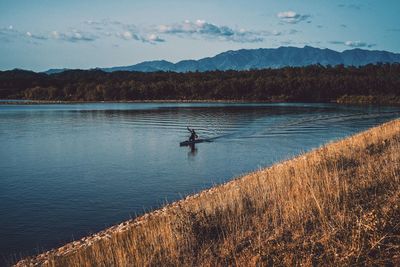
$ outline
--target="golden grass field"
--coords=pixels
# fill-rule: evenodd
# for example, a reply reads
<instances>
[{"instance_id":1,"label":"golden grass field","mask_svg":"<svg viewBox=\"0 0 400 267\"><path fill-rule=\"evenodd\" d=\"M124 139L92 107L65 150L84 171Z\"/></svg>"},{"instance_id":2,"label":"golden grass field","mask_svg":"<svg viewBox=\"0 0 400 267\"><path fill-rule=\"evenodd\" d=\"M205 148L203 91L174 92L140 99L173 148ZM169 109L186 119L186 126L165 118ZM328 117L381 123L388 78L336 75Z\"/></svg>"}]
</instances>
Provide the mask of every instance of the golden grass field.
<instances>
[{"instance_id":1,"label":"golden grass field","mask_svg":"<svg viewBox=\"0 0 400 267\"><path fill-rule=\"evenodd\" d=\"M323 265L328 266L375 265L400 266L400 120L396 120L351 137L327 145L295 158L247 175L166 206L161 209L105 230L99 233L40 255L20 261L16 266L207 266L268 266Z\"/></svg>"}]
</instances>

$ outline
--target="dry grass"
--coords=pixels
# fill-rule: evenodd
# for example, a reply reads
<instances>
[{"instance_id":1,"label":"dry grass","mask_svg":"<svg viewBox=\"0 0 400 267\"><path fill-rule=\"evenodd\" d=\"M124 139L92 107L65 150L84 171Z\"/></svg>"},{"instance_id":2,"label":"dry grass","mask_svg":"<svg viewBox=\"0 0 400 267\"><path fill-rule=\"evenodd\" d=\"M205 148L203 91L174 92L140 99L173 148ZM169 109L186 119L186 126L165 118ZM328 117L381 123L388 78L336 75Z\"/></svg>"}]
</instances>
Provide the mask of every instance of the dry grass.
<instances>
[{"instance_id":1,"label":"dry grass","mask_svg":"<svg viewBox=\"0 0 400 267\"><path fill-rule=\"evenodd\" d=\"M328 145L296 158L248 175L167 206L163 209L111 228L96 235L33 258L19 262L17 266L35 265L56 266L207 266L233 265L237 266L302 265L400 265L400 120L396 120L352 137Z\"/></svg>"}]
</instances>

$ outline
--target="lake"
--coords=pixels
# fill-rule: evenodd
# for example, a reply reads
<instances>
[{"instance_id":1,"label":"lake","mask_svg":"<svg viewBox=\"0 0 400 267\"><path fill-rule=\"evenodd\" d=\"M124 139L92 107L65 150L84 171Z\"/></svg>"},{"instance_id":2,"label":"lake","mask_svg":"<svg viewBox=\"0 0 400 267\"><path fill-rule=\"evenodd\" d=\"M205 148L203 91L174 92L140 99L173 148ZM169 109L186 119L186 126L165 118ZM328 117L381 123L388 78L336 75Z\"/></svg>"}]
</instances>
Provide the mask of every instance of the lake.
<instances>
[{"instance_id":1,"label":"lake","mask_svg":"<svg viewBox=\"0 0 400 267\"><path fill-rule=\"evenodd\" d=\"M291 157L330 141L339 139L400 116L400 107L349 106L332 104L305 104L299 103L271 104L185 103L87 103L89 104L0 105L0 256L7 259L37 253L102 229L200 190ZM212 142L198 144L194 147L180 147L178 143L188 138L187 126L193 127L201 138L210 138Z\"/></svg>"}]
</instances>

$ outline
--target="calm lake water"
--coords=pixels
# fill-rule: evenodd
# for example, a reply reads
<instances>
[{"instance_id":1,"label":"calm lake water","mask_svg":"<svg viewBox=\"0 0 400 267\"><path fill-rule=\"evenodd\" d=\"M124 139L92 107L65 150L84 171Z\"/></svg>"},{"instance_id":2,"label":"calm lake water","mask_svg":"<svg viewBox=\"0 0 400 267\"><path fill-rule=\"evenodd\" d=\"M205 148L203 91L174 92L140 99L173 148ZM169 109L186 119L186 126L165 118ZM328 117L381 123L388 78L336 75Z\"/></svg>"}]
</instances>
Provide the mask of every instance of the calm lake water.
<instances>
[{"instance_id":1,"label":"calm lake water","mask_svg":"<svg viewBox=\"0 0 400 267\"><path fill-rule=\"evenodd\" d=\"M288 158L326 143L361 131L378 124L400 117L400 107L375 107L343 106L332 104L216 104L199 103L193 104L179 103L98 103L94 104L42 105L0 105L0 254L7 259L14 255L27 255L57 246L135 216L165 203L243 174ZM179 142L188 138L187 125L195 128L200 138L211 138L213 142L197 144L194 149L179 146Z\"/></svg>"}]
</instances>

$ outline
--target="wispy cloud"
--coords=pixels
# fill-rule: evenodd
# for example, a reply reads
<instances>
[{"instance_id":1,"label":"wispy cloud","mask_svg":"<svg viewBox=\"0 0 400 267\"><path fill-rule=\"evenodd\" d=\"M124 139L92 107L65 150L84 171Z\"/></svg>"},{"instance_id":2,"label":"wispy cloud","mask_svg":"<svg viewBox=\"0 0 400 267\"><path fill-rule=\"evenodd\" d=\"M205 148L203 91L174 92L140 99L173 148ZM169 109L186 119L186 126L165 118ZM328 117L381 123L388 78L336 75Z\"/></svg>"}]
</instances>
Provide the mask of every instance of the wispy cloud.
<instances>
[{"instance_id":1,"label":"wispy cloud","mask_svg":"<svg viewBox=\"0 0 400 267\"><path fill-rule=\"evenodd\" d=\"M334 44L343 45L354 48L360 48L365 47L370 48L376 46L376 44L363 42L361 41L331 41L328 43Z\"/></svg>"},{"instance_id":2,"label":"wispy cloud","mask_svg":"<svg viewBox=\"0 0 400 267\"><path fill-rule=\"evenodd\" d=\"M312 16L308 14L300 14L293 11L284 11L278 13L277 16L279 18L281 22L292 24L296 24L300 22L304 21L310 18Z\"/></svg>"},{"instance_id":3,"label":"wispy cloud","mask_svg":"<svg viewBox=\"0 0 400 267\"><path fill-rule=\"evenodd\" d=\"M146 38L147 41L152 42L165 42L165 39L164 39L159 36L155 34L149 34Z\"/></svg>"},{"instance_id":4,"label":"wispy cloud","mask_svg":"<svg viewBox=\"0 0 400 267\"><path fill-rule=\"evenodd\" d=\"M139 40L140 38L134 33L128 30L122 32L118 32L114 35L117 37L124 40Z\"/></svg>"},{"instance_id":5,"label":"wispy cloud","mask_svg":"<svg viewBox=\"0 0 400 267\"><path fill-rule=\"evenodd\" d=\"M371 47L376 46L376 44L370 44L365 42L359 41L346 41L343 43L347 46L352 47L366 47L370 48Z\"/></svg>"},{"instance_id":6,"label":"wispy cloud","mask_svg":"<svg viewBox=\"0 0 400 267\"><path fill-rule=\"evenodd\" d=\"M280 42L280 44L284 45L288 45L305 46L319 46L321 43L321 41L317 41L303 42L296 41L289 39L288 40L284 40Z\"/></svg>"},{"instance_id":7,"label":"wispy cloud","mask_svg":"<svg viewBox=\"0 0 400 267\"><path fill-rule=\"evenodd\" d=\"M96 21L88 20L83 23L91 29L91 30L95 31L97 35L104 37L115 37L127 41L140 41L146 43L154 44L158 43L165 42L165 40L151 30L144 27L140 28L133 24L129 24L114 20L104 19L105 20Z\"/></svg>"},{"instance_id":8,"label":"wispy cloud","mask_svg":"<svg viewBox=\"0 0 400 267\"><path fill-rule=\"evenodd\" d=\"M48 38L48 36L43 35L39 34L35 34L30 32L31 31L27 31L26 34L27 37L31 39L40 40L47 40Z\"/></svg>"},{"instance_id":9,"label":"wispy cloud","mask_svg":"<svg viewBox=\"0 0 400 267\"><path fill-rule=\"evenodd\" d=\"M218 26L214 24L207 22L203 20L198 20L194 22L187 20L183 22L170 25L159 25L157 30L161 33L173 33L171 34L179 33L192 34L196 33L209 35L226 36L230 36L234 35L234 30L226 26Z\"/></svg>"},{"instance_id":10,"label":"wispy cloud","mask_svg":"<svg viewBox=\"0 0 400 267\"><path fill-rule=\"evenodd\" d=\"M55 30L55 31L44 33L45 34L40 33L36 33L32 31L26 31L18 30L11 25L5 28L0 28L0 40L4 41L8 41L8 42L17 40L24 41L31 43L40 44L37 41L58 40L68 42L89 42L94 41L99 38L92 33L82 31L75 29L69 31L63 32Z\"/></svg>"},{"instance_id":11,"label":"wispy cloud","mask_svg":"<svg viewBox=\"0 0 400 267\"><path fill-rule=\"evenodd\" d=\"M125 27L128 26L132 26L134 25L125 24L116 20L105 19L101 20L87 20L83 22L83 26L92 31L96 31L97 33L101 35L102 34L106 36L111 36L113 32L119 31L119 30L123 29L128 30L132 30L131 27Z\"/></svg>"},{"instance_id":12,"label":"wispy cloud","mask_svg":"<svg viewBox=\"0 0 400 267\"><path fill-rule=\"evenodd\" d=\"M165 42L165 40L159 36L153 33L145 36L139 35L131 31L127 30L125 31L116 33L116 35L115 36L121 39L129 41L130 40L142 41L142 42L146 43L157 44L155 43Z\"/></svg>"},{"instance_id":13,"label":"wispy cloud","mask_svg":"<svg viewBox=\"0 0 400 267\"><path fill-rule=\"evenodd\" d=\"M22 35L20 32L14 29L13 25L10 25L6 27L0 27L0 41L5 42L10 42L14 39L18 37L21 37Z\"/></svg>"},{"instance_id":14,"label":"wispy cloud","mask_svg":"<svg viewBox=\"0 0 400 267\"><path fill-rule=\"evenodd\" d=\"M259 42L263 41L266 34L266 32L258 31L254 31L243 29L236 29L223 25L219 25L201 20L192 21L186 20L180 23L158 25L154 30L159 34L172 35L176 35L182 37L191 36L196 37L200 37L206 39L216 39L224 41L243 42Z\"/></svg>"},{"instance_id":15,"label":"wispy cloud","mask_svg":"<svg viewBox=\"0 0 400 267\"><path fill-rule=\"evenodd\" d=\"M90 42L94 41L99 38L95 35L91 33L85 32L79 31L81 30L73 29L75 30L67 31L68 32L52 31L50 36L54 39L69 42Z\"/></svg>"},{"instance_id":16,"label":"wispy cloud","mask_svg":"<svg viewBox=\"0 0 400 267\"><path fill-rule=\"evenodd\" d=\"M117 25L121 24L121 22L114 20L107 19L99 20L89 20L91 19L84 21L83 23L87 25L96 26L106 26L111 24L115 24Z\"/></svg>"},{"instance_id":17,"label":"wispy cloud","mask_svg":"<svg viewBox=\"0 0 400 267\"><path fill-rule=\"evenodd\" d=\"M140 26L113 20L106 19L102 20L87 20L80 23L73 28L61 29L57 29L43 33L39 33L34 31L21 31L17 30L12 26L0 28L0 41L8 41L22 38L30 42L37 41L40 43L47 41L54 41L76 43L93 42L100 39L111 39L114 43L116 38L125 41L137 41L152 44L162 43L168 41L168 37L175 36L183 38L188 38L208 40L215 40L224 42L253 43L265 41L269 37L274 37L297 34L299 31L295 29L277 30L256 30L220 25L200 19L193 21L187 20L177 23L165 24L150 26ZM306 17L303 15L294 15L296 20L301 20Z\"/></svg>"},{"instance_id":18,"label":"wispy cloud","mask_svg":"<svg viewBox=\"0 0 400 267\"><path fill-rule=\"evenodd\" d=\"M17 40L21 40L37 44L38 43L33 41L43 41L49 39L48 35L42 34L33 33L29 31L24 32L17 29L12 25L10 25L7 27L0 28L0 41L7 42L11 42Z\"/></svg>"}]
</instances>

